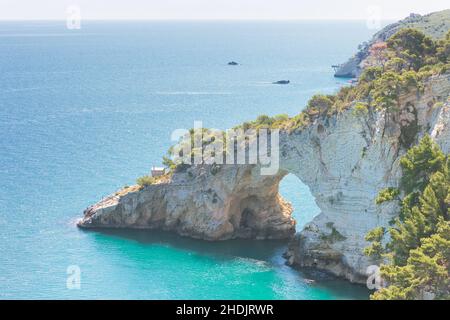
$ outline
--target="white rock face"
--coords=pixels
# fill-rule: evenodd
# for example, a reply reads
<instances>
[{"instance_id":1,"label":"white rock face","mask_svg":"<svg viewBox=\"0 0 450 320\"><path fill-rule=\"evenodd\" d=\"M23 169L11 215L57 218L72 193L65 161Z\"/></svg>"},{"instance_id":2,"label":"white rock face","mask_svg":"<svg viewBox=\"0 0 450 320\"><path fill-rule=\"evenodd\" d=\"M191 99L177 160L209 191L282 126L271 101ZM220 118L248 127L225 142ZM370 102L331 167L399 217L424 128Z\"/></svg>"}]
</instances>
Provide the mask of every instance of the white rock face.
<instances>
[{"instance_id":1,"label":"white rock face","mask_svg":"<svg viewBox=\"0 0 450 320\"><path fill-rule=\"evenodd\" d=\"M401 173L399 161L405 150L401 145L401 131L416 119L419 130L418 139L426 133L430 134L447 154L450 150L450 105L448 101L450 90L450 77L448 76L434 78L427 86L424 93L419 98L415 92L401 97L402 111L398 119L390 120L385 128L384 113L380 112L362 117L355 116L350 111L331 119L316 123L307 130L290 136L286 136L283 145L282 168L297 175L309 188L322 212L301 231L291 243L287 256L294 265L315 267L326 270L355 282L365 282L367 265L378 263L364 256L362 251L368 244L364 239L367 232L378 226L389 227L389 221L396 216L398 209L393 204L375 205L374 201L379 191L389 186L397 186ZM448 102L436 107L435 102L439 100Z\"/></svg>"},{"instance_id":2,"label":"white rock face","mask_svg":"<svg viewBox=\"0 0 450 320\"><path fill-rule=\"evenodd\" d=\"M406 150L404 143L415 142L426 133L430 134L448 154L450 147L450 104L448 100L450 89L450 75L445 75L431 79L422 94L412 93L401 97L401 111L399 115L391 116L386 120L383 111L357 116L350 110L338 115L319 120L301 131L280 133L280 170L275 176L261 176L259 166L249 165L195 166L174 174L169 182L155 185L104 200L86 209L84 218L78 223L82 227L157 228L175 231L183 235L210 240L220 240L234 238L252 238L263 239L292 237L296 226L291 216L292 208L278 193L279 182L287 173L293 173L310 188L321 213L311 222L291 241L287 255L289 263L296 266L311 266L326 270L355 282L364 282L366 267L375 263L363 255L363 248L368 245L364 239L367 232L378 226L388 226L390 220L396 216L398 209L392 203L376 207L374 200L379 191L388 186L397 186L401 174L399 160ZM419 133L413 135L413 141L406 141L407 129L416 127Z\"/></svg>"}]
</instances>

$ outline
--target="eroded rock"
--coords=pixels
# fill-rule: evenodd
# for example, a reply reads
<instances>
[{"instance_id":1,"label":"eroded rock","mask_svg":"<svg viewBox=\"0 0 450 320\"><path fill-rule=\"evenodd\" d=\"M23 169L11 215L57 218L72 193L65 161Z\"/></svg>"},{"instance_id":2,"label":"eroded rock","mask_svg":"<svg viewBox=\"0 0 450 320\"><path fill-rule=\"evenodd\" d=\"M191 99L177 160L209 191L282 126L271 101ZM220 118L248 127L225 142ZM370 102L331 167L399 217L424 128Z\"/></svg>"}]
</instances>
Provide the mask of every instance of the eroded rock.
<instances>
[{"instance_id":1,"label":"eroded rock","mask_svg":"<svg viewBox=\"0 0 450 320\"><path fill-rule=\"evenodd\" d=\"M169 181L149 186L141 190L134 190L103 200L85 210L84 217L79 223L80 227L140 228L172 230L182 235L209 240L221 240L235 238L274 239L289 238L294 234L295 223L291 216L292 208L279 194L278 189L281 179L288 173L294 174L309 187L321 212L291 241L287 255L289 264L324 269L355 282L364 282L367 265L377 263L364 256L363 250L368 244L364 239L367 232L378 226L389 226L389 222L397 215L398 209L394 204L375 205L374 199L382 188L398 185L400 174L399 159L406 151L402 137L405 127L414 123L417 131L411 137L416 141L428 132L446 153L450 152L450 106L448 99L450 88L450 75L431 78L426 85L423 93L412 92L400 98L401 109L397 118L386 121L384 111L370 112L365 115L356 115L350 110L328 117L320 118L311 125L302 130L280 133L280 169L276 175L264 176L257 165L246 165L194 166L175 172ZM436 107L435 101L445 101Z\"/></svg>"}]
</instances>

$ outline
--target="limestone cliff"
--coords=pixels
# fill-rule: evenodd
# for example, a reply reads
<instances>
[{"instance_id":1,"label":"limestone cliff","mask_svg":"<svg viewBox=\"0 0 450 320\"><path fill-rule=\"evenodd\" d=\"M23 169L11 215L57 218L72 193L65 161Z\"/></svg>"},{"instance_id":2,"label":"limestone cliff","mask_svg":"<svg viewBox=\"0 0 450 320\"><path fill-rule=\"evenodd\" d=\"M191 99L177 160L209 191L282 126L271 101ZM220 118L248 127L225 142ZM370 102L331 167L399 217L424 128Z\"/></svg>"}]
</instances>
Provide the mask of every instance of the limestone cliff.
<instances>
[{"instance_id":1,"label":"limestone cliff","mask_svg":"<svg viewBox=\"0 0 450 320\"><path fill-rule=\"evenodd\" d=\"M232 165L213 166L201 165L184 168L175 172L170 181L152 185L120 195L114 195L88 208L83 219L78 225L85 227L140 228L172 230L182 235L209 240L222 240L236 238L278 239L291 237L295 232L295 222L291 217L292 209L291 205L282 199L278 192L279 182L286 173L281 172L274 176L263 176L259 174L259 168L255 165L238 166Z\"/></svg>"},{"instance_id":2,"label":"limestone cliff","mask_svg":"<svg viewBox=\"0 0 450 320\"><path fill-rule=\"evenodd\" d=\"M322 212L299 233L291 243L287 256L290 264L315 267L326 270L355 282L363 282L367 277L365 273L368 264L378 264L362 254L363 249L367 244L364 239L367 232L378 226L389 227L389 221L396 216L398 209L391 204L376 206L374 200L380 189L390 186L398 186L401 174L399 161L405 150L402 145L404 129L412 125L417 126L418 131L415 140L427 133L433 137L447 154L450 150L450 104L448 99L450 91L450 75L435 77L428 82L424 93L420 96L412 92L401 97L401 110L398 119L390 119L385 123L385 112L378 112L362 116L356 116L349 111L339 116L316 123L304 133L288 137L287 148L295 146L295 150L287 152L282 165L283 169L294 173L309 186ZM436 107L435 101L447 101L442 106Z\"/></svg>"},{"instance_id":3,"label":"limestone cliff","mask_svg":"<svg viewBox=\"0 0 450 320\"><path fill-rule=\"evenodd\" d=\"M321 213L292 240L287 254L288 262L296 266L311 266L326 270L355 282L364 281L366 267L373 263L361 253L367 244L364 239L365 233L377 226L388 226L390 220L396 215L397 209L391 205L376 206L374 200L379 190L388 186L397 186L400 176L399 159L405 151L404 132L413 125L416 131L412 137L415 141L426 133L430 134L446 152L450 152L450 104L448 98L450 91L450 75L433 76L428 80L422 93L414 92L400 96L401 111L394 117L390 116L386 120L384 111L373 111L360 115L356 114L350 109L329 117L319 117L311 124L301 130L285 131L280 134L280 169L276 175L262 176L257 165L202 165L182 168L174 172L170 180L140 189L125 190L122 195L114 195L86 209L84 217L78 224L82 227L146 228L158 228L175 231L183 235L210 240L219 240L235 238L289 238L294 234L295 224L291 216L292 208L278 193L279 182L288 173L294 174L309 187L320 209Z\"/></svg>"}]
</instances>

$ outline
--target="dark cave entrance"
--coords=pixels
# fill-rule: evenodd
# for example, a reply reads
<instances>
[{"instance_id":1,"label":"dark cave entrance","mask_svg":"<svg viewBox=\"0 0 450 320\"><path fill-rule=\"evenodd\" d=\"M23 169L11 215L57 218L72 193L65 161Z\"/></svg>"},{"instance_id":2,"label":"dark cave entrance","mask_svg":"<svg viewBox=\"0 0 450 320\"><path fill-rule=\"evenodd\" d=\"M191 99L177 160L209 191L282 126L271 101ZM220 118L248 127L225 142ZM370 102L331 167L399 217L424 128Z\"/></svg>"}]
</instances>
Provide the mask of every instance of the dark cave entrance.
<instances>
[{"instance_id":1,"label":"dark cave entrance","mask_svg":"<svg viewBox=\"0 0 450 320\"><path fill-rule=\"evenodd\" d=\"M255 218L254 213L251 209L247 208L245 208L242 213L241 215L240 226L242 228L251 228L253 223L252 222Z\"/></svg>"}]
</instances>

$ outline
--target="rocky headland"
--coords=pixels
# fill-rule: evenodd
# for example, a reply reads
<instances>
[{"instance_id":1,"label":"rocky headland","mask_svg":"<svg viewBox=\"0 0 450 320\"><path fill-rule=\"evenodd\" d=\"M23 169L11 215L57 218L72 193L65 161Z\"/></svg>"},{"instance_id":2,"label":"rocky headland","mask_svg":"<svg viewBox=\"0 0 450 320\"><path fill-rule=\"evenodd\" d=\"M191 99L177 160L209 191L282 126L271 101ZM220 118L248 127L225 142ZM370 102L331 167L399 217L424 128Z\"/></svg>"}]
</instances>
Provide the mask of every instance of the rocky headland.
<instances>
[{"instance_id":1,"label":"rocky headland","mask_svg":"<svg viewBox=\"0 0 450 320\"><path fill-rule=\"evenodd\" d=\"M446 33L450 28L450 9L432 13L426 15L412 14L406 18L397 22L388 25L373 35L372 39L359 45L357 53L347 61L339 65L335 72L335 77L353 78L358 77L367 65L372 63L371 60L371 50L379 44L384 42L401 29L410 28L415 28L434 39L440 39L444 37Z\"/></svg>"},{"instance_id":2,"label":"rocky headland","mask_svg":"<svg viewBox=\"0 0 450 320\"><path fill-rule=\"evenodd\" d=\"M326 119L319 119L305 129L296 131L282 131L280 135L280 170L276 175L262 176L257 165L202 165L186 167L173 173L170 179L141 188L131 187L107 198L86 209L78 226L86 228L118 228L161 229L174 231L182 235L209 240L222 240L235 238L278 239L293 237L295 230L295 223L291 216L292 208L279 194L278 187L282 178L289 173L294 174L309 187L321 211L318 216L294 237L290 244L287 256L290 264L298 266L311 266L326 270L355 282L364 281L366 268L371 262L362 252L367 243L364 239L367 232L378 226L388 226L389 222L397 213L397 208L391 205L377 206L373 200L382 188L397 185L400 177L399 159L404 152L401 147L402 128L416 121L419 129L418 136L429 133L446 153L450 151L450 106L448 99L450 88L450 74L429 79L423 94L410 93L401 97L402 119L396 122L386 122L384 111L359 115L349 110ZM448 101L441 106L435 107L437 101Z\"/></svg>"},{"instance_id":3,"label":"rocky headland","mask_svg":"<svg viewBox=\"0 0 450 320\"><path fill-rule=\"evenodd\" d=\"M445 153L450 153L450 74L444 63L434 64L426 70L403 73L378 69L379 75L373 75L374 79L361 81L354 87L344 88L336 96L315 96L306 111L293 118L279 117L271 120L267 116L259 118L259 123L267 123L280 129L279 144L279 170L274 175L261 175L260 165L245 165L220 164L178 165L168 174L145 185L128 187L87 208L78 224L81 228L126 228L171 230L181 235L208 240L222 240L238 238L259 239L291 239L286 257L288 264L298 267L313 267L327 271L354 282L365 282L367 266L378 263L363 254L363 250L368 244L364 236L375 227L388 227L399 212L398 204L392 202L378 205L374 201L381 188L398 187L401 176L400 157L423 136L429 135ZM320 210L320 214L295 235L295 222L291 216L292 206L279 195L279 182L288 174L294 174L308 186ZM398 93L392 100L385 99L391 90ZM241 126L245 129L256 124L246 123Z\"/></svg>"}]
</instances>

